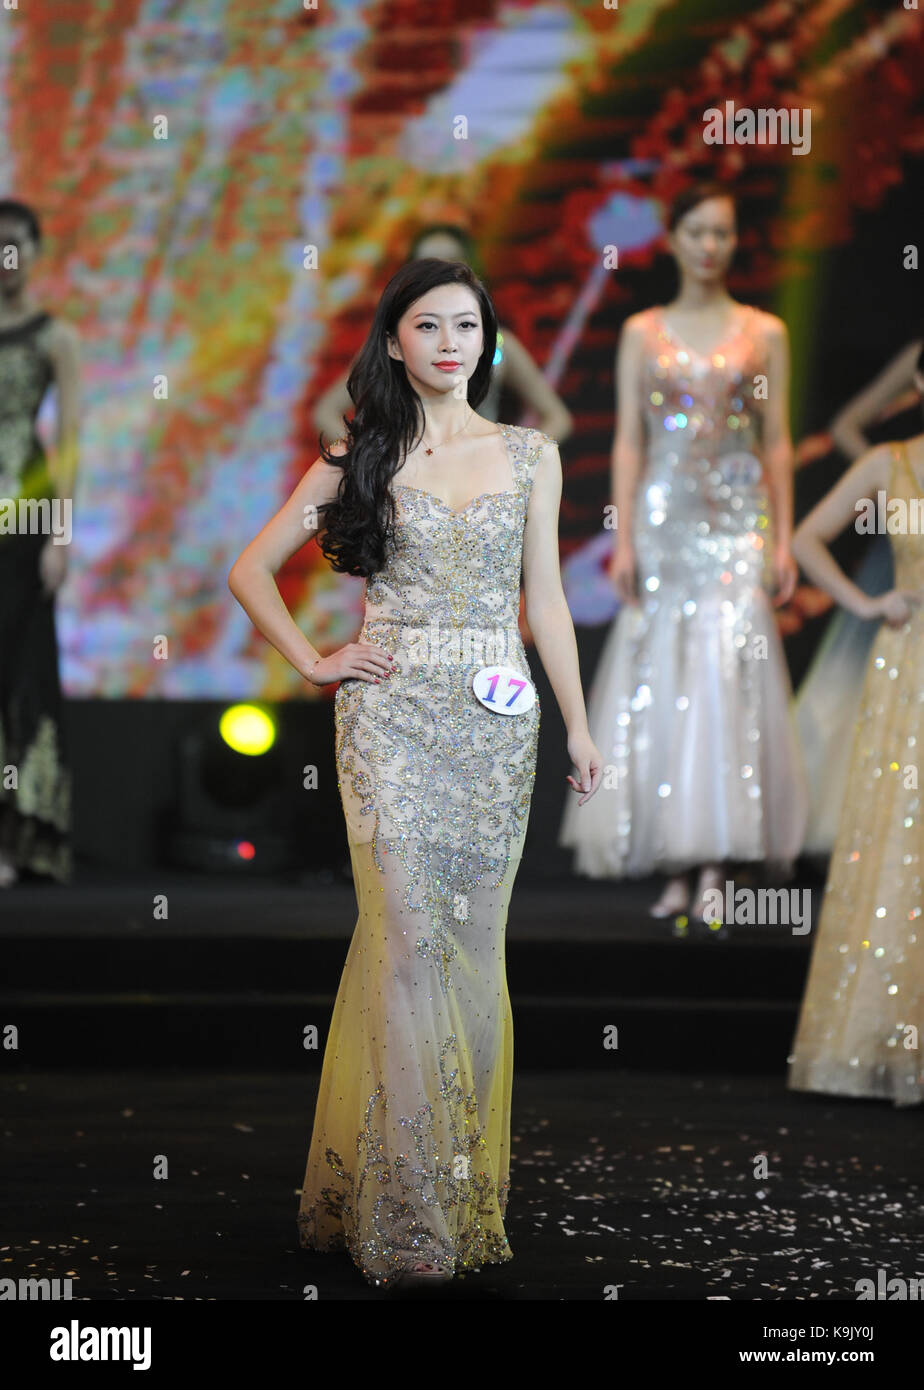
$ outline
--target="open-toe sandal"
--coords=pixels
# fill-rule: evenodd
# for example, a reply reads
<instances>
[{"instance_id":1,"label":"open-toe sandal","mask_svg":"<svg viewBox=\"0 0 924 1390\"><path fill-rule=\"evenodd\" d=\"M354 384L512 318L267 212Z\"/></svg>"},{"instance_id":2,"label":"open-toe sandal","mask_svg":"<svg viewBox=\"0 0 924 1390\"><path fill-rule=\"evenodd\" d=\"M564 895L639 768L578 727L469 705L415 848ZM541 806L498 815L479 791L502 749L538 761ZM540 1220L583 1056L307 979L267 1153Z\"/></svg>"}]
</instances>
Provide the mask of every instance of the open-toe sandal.
<instances>
[{"instance_id":1,"label":"open-toe sandal","mask_svg":"<svg viewBox=\"0 0 924 1390\"><path fill-rule=\"evenodd\" d=\"M414 1251L404 1252L407 1258L407 1263L404 1269L391 1281L392 1287L403 1288L416 1288L430 1287L449 1282L453 1277L453 1271L447 1266L420 1258Z\"/></svg>"}]
</instances>

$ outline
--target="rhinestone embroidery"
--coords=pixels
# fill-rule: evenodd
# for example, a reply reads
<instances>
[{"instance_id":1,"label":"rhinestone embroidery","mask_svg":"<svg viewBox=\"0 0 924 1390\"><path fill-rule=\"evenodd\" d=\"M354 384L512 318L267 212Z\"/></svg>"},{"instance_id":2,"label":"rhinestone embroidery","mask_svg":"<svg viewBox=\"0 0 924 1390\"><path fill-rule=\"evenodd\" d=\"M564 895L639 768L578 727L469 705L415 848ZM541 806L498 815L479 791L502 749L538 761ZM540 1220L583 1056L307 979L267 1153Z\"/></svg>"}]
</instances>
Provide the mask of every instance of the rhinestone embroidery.
<instances>
[{"instance_id":1,"label":"rhinestone embroidery","mask_svg":"<svg viewBox=\"0 0 924 1390\"><path fill-rule=\"evenodd\" d=\"M504 963L504 937L508 906L526 832L538 745L539 703L513 720L486 711L471 691L478 659L417 660L421 630L503 632L510 643L505 662L530 674L518 628L524 526L534 471L547 437L537 430L501 425L515 489L481 494L457 512L425 490L396 487L396 525L384 568L367 581L365 620L359 640L377 644L396 657L395 673L380 683L344 680L335 695L336 760L360 910L330 1028L298 1218L300 1244L312 1250L346 1249L369 1282L387 1284L409 1260L431 1259L458 1271L512 1258L503 1223L508 1195L512 1026Z\"/></svg>"}]
</instances>

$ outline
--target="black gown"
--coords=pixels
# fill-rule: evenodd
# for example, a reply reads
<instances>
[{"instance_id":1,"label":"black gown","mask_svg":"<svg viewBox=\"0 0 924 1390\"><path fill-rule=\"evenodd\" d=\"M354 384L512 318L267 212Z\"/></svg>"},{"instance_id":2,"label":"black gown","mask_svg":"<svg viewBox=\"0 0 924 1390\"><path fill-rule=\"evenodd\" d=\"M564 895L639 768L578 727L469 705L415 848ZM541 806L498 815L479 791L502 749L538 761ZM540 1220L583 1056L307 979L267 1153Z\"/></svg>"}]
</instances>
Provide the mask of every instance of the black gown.
<instances>
[{"instance_id":1,"label":"black gown","mask_svg":"<svg viewBox=\"0 0 924 1390\"><path fill-rule=\"evenodd\" d=\"M17 869L64 882L72 877L72 853L70 843L70 778L65 759L54 601L42 592L38 558L49 537L43 534L18 533L12 526L7 533L0 529L0 845L9 853ZM47 461L35 424L41 403L55 373L46 338L51 316L44 311L13 327L0 329L0 500L53 496Z\"/></svg>"}]
</instances>

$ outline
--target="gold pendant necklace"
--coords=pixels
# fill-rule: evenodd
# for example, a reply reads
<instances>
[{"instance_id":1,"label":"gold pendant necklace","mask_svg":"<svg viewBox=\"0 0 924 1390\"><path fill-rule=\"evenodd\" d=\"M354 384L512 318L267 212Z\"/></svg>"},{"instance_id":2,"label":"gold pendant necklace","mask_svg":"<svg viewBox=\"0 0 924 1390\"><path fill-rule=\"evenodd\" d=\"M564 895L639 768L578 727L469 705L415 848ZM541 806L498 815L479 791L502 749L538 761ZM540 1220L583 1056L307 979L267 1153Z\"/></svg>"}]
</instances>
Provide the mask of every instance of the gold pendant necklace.
<instances>
[{"instance_id":1,"label":"gold pendant necklace","mask_svg":"<svg viewBox=\"0 0 924 1390\"><path fill-rule=\"evenodd\" d=\"M432 455L436 449L441 447L466 429L470 421L474 414L474 411L472 411L464 426L439 444L432 447L425 447L425 454Z\"/></svg>"}]
</instances>

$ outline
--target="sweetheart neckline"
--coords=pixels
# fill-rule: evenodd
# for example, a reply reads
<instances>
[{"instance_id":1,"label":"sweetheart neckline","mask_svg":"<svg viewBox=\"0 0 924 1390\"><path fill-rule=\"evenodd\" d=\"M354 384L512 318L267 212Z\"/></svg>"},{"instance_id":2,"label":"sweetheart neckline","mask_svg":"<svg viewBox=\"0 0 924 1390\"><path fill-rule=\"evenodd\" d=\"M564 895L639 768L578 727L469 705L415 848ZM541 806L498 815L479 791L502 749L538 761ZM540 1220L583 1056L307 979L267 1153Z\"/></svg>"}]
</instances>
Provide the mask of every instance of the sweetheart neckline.
<instances>
[{"instance_id":1,"label":"sweetheart neckline","mask_svg":"<svg viewBox=\"0 0 924 1390\"><path fill-rule=\"evenodd\" d=\"M489 497L502 497L507 496L516 497L521 494L512 490L485 492L472 498L462 507L457 509L453 508L441 498L425 489L402 484L393 485L395 490L415 492L427 497L436 502L452 515L456 516L460 515L477 502Z\"/></svg>"},{"instance_id":2,"label":"sweetheart neckline","mask_svg":"<svg viewBox=\"0 0 924 1390\"><path fill-rule=\"evenodd\" d=\"M481 493L472 498L460 508L453 508L443 499L426 489L404 484L392 484L392 490L400 490L416 492L428 497L444 508L450 515L459 516L477 502L493 496L520 496L519 490L513 489ZM509 437L510 426L499 422L499 428L503 441L506 455L514 482L517 482L516 467Z\"/></svg>"}]
</instances>

